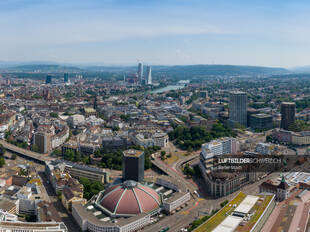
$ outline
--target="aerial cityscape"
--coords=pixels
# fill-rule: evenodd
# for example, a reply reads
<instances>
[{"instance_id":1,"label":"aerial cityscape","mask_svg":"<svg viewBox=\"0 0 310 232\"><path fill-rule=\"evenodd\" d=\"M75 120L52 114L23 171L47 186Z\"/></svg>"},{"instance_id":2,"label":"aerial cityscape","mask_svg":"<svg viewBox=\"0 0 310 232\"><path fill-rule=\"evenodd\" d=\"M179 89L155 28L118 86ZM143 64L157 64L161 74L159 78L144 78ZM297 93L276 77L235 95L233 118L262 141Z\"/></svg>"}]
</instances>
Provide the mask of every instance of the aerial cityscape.
<instances>
[{"instance_id":1,"label":"aerial cityscape","mask_svg":"<svg viewBox=\"0 0 310 232\"><path fill-rule=\"evenodd\" d=\"M120 0L58 1L15 0L0 2L0 158L0 232L7 232L218 232L310 232L310 107L309 16L310 4L306 1L236 1L168 0L132 1Z\"/></svg>"}]
</instances>

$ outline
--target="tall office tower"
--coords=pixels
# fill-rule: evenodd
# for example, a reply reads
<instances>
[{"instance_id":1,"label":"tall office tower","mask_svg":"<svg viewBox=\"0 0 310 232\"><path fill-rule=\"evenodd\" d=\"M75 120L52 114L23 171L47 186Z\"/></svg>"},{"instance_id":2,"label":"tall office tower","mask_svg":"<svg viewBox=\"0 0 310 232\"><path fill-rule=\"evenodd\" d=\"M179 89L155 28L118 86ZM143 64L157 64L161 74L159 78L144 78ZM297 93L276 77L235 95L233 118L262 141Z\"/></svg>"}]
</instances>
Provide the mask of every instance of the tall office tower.
<instances>
[{"instance_id":1,"label":"tall office tower","mask_svg":"<svg viewBox=\"0 0 310 232\"><path fill-rule=\"evenodd\" d=\"M93 107L95 110L98 108L97 97L95 96L94 98Z\"/></svg>"},{"instance_id":2,"label":"tall office tower","mask_svg":"<svg viewBox=\"0 0 310 232\"><path fill-rule=\"evenodd\" d=\"M296 106L294 102L282 102L281 105L281 128L288 130L288 127L292 124L294 124L295 120L295 110Z\"/></svg>"},{"instance_id":3,"label":"tall office tower","mask_svg":"<svg viewBox=\"0 0 310 232\"><path fill-rule=\"evenodd\" d=\"M233 122L234 123L238 123L242 125L247 126L247 108L248 104L247 95L245 92L235 91L234 91L230 93L229 110L229 120Z\"/></svg>"},{"instance_id":4,"label":"tall office tower","mask_svg":"<svg viewBox=\"0 0 310 232\"><path fill-rule=\"evenodd\" d=\"M49 153L51 150L52 149L51 144L51 138L50 133L44 132L36 132L34 136L34 144L36 144L38 148L39 153Z\"/></svg>"},{"instance_id":5,"label":"tall office tower","mask_svg":"<svg viewBox=\"0 0 310 232\"><path fill-rule=\"evenodd\" d=\"M64 73L64 83L68 83L69 82L69 78L68 73Z\"/></svg>"},{"instance_id":6,"label":"tall office tower","mask_svg":"<svg viewBox=\"0 0 310 232\"><path fill-rule=\"evenodd\" d=\"M147 66L146 79L146 83L149 85L153 84L152 83L152 77L151 70L151 66Z\"/></svg>"},{"instance_id":7,"label":"tall office tower","mask_svg":"<svg viewBox=\"0 0 310 232\"><path fill-rule=\"evenodd\" d=\"M143 180L144 178L144 153L145 152L132 149L123 152L123 172L122 174L124 182L126 180L133 180L139 182Z\"/></svg>"},{"instance_id":8,"label":"tall office tower","mask_svg":"<svg viewBox=\"0 0 310 232\"><path fill-rule=\"evenodd\" d=\"M138 80L140 83L141 85L143 82L143 65L144 64L140 63L138 65L138 73L137 71L138 75Z\"/></svg>"},{"instance_id":9,"label":"tall office tower","mask_svg":"<svg viewBox=\"0 0 310 232\"><path fill-rule=\"evenodd\" d=\"M51 84L52 82L52 76L51 75L47 75L46 78L46 84Z\"/></svg>"}]
</instances>

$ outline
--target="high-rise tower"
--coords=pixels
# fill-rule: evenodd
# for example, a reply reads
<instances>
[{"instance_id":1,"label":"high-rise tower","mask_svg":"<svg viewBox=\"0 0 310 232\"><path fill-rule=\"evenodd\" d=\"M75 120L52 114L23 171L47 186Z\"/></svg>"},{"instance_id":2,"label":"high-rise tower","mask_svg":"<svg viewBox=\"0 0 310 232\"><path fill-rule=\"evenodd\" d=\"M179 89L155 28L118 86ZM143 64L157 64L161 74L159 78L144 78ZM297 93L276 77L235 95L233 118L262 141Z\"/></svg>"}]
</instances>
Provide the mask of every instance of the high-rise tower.
<instances>
[{"instance_id":1,"label":"high-rise tower","mask_svg":"<svg viewBox=\"0 0 310 232\"><path fill-rule=\"evenodd\" d=\"M288 128L290 125L295 123L295 110L296 106L294 102L282 102L281 105L281 128L288 130Z\"/></svg>"},{"instance_id":2,"label":"high-rise tower","mask_svg":"<svg viewBox=\"0 0 310 232\"><path fill-rule=\"evenodd\" d=\"M64 73L64 83L68 83L69 82L69 78L68 73Z\"/></svg>"},{"instance_id":3,"label":"high-rise tower","mask_svg":"<svg viewBox=\"0 0 310 232\"><path fill-rule=\"evenodd\" d=\"M233 122L234 123L238 123L246 127L247 125L247 104L248 106L247 94L244 92L236 91L234 91L230 93L229 110L229 120Z\"/></svg>"},{"instance_id":4,"label":"high-rise tower","mask_svg":"<svg viewBox=\"0 0 310 232\"><path fill-rule=\"evenodd\" d=\"M151 85L152 83L152 77L151 70L151 66L147 66L146 79L146 84Z\"/></svg>"},{"instance_id":5,"label":"high-rise tower","mask_svg":"<svg viewBox=\"0 0 310 232\"><path fill-rule=\"evenodd\" d=\"M143 82L143 63L140 62L138 65L138 73L137 71L138 76L138 80L140 83L141 85Z\"/></svg>"},{"instance_id":6,"label":"high-rise tower","mask_svg":"<svg viewBox=\"0 0 310 232\"><path fill-rule=\"evenodd\" d=\"M139 182L143 180L144 178L144 153L145 152L132 149L123 152L123 172L122 176L124 181L127 180L133 180Z\"/></svg>"},{"instance_id":7,"label":"high-rise tower","mask_svg":"<svg viewBox=\"0 0 310 232\"><path fill-rule=\"evenodd\" d=\"M51 84L52 82L52 76L51 75L47 75L46 78L46 84Z\"/></svg>"}]
</instances>

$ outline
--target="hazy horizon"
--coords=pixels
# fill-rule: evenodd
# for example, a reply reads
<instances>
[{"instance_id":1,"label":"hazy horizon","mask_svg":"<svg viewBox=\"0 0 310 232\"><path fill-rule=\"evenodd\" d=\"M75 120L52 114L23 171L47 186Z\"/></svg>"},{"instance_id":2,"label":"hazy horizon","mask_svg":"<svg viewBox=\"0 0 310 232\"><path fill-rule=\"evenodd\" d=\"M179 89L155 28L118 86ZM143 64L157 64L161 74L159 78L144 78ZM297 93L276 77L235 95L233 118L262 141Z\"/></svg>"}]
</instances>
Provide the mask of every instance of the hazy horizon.
<instances>
[{"instance_id":1,"label":"hazy horizon","mask_svg":"<svg viewBox=\"0 0 310 232\"><path fill-rule=\"evenodd\" d=\"M51 62L76 64L133 65L139 60L154 65L189 65L196 64L243 65L290 68L310 65L308 57L310 52L309 31L310 17L308 13L310 9L310 3L306 1L277 0L273 1L238 1L168 0L152 0L148 1L136 0L91 0L87 1L77 0L62 1L58 0L13 0L0 2L0 24L2 31L0 39L0 61L11 62Z\"/></svg>"},{"instance_id":2,"label":"hazy horizon","mask_svg":"<svg viewBox=\"0 0 310 232\"><path fill-rule=\"evenodd\" d=\"M47 65L74 66L82 66L86 67L97 66L114 67L112 66L119 67L134 67L138 65L138 62L132 63L117 63L85 62L67 62L47 61L43 61L45 60L39 61L8 61L0 60L0 65L3 64L7 64L7 66L11 67L23 65ZM161 63L157 64L151 63L147 63L142 61L138 61L140 62L142 62L145 66L149 65L152 66L193 66L197 65L197 66L201 65L228 66L249 66L256 67L277 68L292 69L297 68L310 67L310 65L302 66L289 67L271 66L256 65L236 64L206 64L208 63L203 64L199 63L195 64L163 64Z\"/></svg>"}]
</instances>

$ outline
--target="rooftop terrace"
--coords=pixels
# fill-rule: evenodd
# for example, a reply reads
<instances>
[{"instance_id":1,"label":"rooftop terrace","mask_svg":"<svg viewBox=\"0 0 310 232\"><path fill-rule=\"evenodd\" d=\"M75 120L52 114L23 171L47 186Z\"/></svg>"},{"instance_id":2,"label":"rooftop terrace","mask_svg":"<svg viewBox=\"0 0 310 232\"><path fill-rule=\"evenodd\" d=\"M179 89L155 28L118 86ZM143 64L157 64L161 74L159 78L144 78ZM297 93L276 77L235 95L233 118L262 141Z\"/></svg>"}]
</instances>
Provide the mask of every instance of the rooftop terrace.
<instances>
[{"instance_id":1,"label":"rooftop terrace","mask_svg":"<svg viewBox=\"0 0 310 232\"><path fill-rule=\"evenodd\" d=\"M240 192L237 196L228 203L219 211L203 224L196 229L195 232L218 231L225 232L230 232L234 231L239 232L245 232L249 231L254 227L256 223L260 218L274 197L274 195L263 195L253 196L247 195L242 192Z\"/></svg>"}]
</instances>

